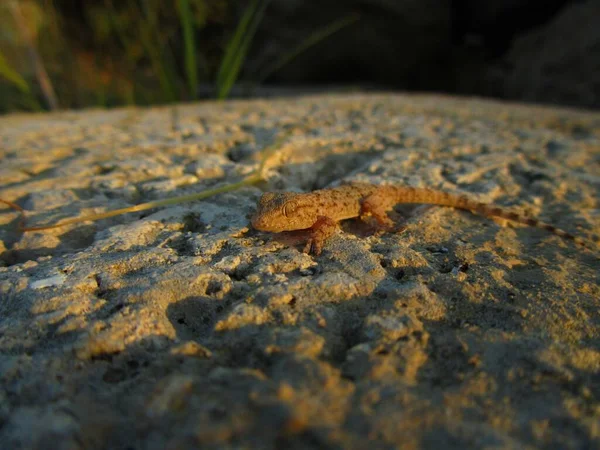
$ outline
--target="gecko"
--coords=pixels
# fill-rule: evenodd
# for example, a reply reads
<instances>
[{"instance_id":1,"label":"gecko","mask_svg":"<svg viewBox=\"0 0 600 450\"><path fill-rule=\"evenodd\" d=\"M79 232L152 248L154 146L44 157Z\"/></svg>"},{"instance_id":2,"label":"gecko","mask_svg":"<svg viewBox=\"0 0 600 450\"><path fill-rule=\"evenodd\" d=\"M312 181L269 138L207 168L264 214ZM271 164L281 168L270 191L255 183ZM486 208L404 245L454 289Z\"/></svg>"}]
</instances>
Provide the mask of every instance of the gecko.
<instances>
[{"instance_id":1,"label":"gecko","mask_svg":"<svg viewBox=\"0 0 600 450\"><path fill-rule=\"evenodd\" d=\"M357 217L368 222L372 218L380 230L392 231L395 223L386 214L398 203L416 203L443 206L466 210L485 217L497 217L545 230L584 247L590 247L586 241L554 226L490 204L478 202L463 194L454 194L434 189L395 185L377 185L354 182L337 187L318 190L308 193L278 192L266 192L260 198L257 210L250 223L256 230L276 233L285 231L308 230L309 236L303 251L317 255L321 253L324 243L335 233L339 221Z\"/></svg>"}]
</instances>

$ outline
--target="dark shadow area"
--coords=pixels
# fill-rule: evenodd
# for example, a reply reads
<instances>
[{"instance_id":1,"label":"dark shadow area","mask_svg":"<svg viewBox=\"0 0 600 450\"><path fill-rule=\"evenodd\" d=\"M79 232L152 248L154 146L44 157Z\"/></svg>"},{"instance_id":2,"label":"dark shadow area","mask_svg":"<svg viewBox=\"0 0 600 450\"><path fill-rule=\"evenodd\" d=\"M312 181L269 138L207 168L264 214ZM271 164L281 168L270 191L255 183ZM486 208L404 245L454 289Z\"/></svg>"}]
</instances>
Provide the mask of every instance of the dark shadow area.
<instances>
[{"instance_id":1,"label":"dark shadow area","mask_svg":"<svg viewBox=\"0 0 600 450\"><path fill-rule=\"evenodd\" d=\"M275 0L259 3L260 15L252 2L191 0L184 9L170 3L107 2L74 0L51 4L38 0L30 0L23 16L41 17L40 24L32 25L35 38L32 43L23 38L7 9L1 26L14 31L11 39L4 42L7 73L18 72L0 84L0 112L48 107L53 104L68 108L161 104L204 98L275 97L361 90L438 92L598 109L600 105L597 75L600 43L597 18L600 13L596 0L497 0L485 2L473 0L428 0L423 2L307 0L303 1ZM37 53L37 71L22 69L33 66L25 50ZM238 59L234 68L230 56L237 48ZM47 85L53 85L56 99L52 102ZM251 33L242 26L252 24Z\"/></svg>"}]
</instances>

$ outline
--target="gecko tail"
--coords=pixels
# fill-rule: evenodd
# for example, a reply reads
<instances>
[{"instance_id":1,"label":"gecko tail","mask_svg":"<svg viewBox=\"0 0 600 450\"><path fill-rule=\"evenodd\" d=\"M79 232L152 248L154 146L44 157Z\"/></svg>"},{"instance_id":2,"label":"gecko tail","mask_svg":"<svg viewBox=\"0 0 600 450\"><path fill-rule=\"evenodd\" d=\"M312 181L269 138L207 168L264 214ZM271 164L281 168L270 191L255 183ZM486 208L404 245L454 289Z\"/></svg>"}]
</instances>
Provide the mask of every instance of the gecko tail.
<instances>
[{"instance_id":1,"label":"gecko tail","mask_svg":"<svg viewBox=\"0 0 600 450\"><path fill-rule=\"evenodd\" d=\"M470 211L476 214L486 217L498 217L532 227L545 230L566 240L572 241L577 245L590 250L598 250L600 246L598 242L584 239L552 225L532 218L529 218L515 212L509 211L494 205L475 201L464 195L458 195L429 189L413 188L404 187L400 193L399 189L396 193L403 201L413 203L428 203L443 206L447 206Z\"/></svg>"},{"instance_id":2,"label":"gecko tail","mask_svg":"<svg viewBox=\"0 0 600 450\"><path fill-rule=\"evenodd\" d=\"M495 206L479 203L475 203L475 208L472 209L473 212L485 216L498 217L532 227L545 230L566 240L570 240L582 247L587 248L593 248L594 246L592 241L588 241L564 230L556 227L555 226L533 218L525 217L515 212L507 211Z\"/></svg>"},{"instance_id":3,"label":"gecko tail","mask_svg":"<svg viewBox=\"0 0 600 450\"><path fill-rule=\"evenodd\" d=\"M590 250L599 248L598 243L584 239L548 223L532 218L526 217L515 212L509 211L494 205L470 201L468 207L464 208L469 210L479 215L490 217L497 217L532 227L545 230L566 240L570 240L579 246Z\"/></svg>"}]
</instances>

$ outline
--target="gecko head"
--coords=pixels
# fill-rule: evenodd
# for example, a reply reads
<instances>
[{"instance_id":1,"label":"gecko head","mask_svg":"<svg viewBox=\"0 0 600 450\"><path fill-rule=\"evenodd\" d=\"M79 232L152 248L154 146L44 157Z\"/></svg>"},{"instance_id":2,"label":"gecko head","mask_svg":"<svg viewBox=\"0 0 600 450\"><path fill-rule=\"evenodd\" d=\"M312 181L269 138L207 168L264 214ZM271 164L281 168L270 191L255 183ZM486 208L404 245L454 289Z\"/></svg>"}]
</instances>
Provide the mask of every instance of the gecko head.
<instances>
[{"instance_id":1,"label":"gecko head","mask_svg":"<svg viewBox=\"0 0 600 450\"><path fill-rule=\"evenodd\" d=\"M258 203L257 210L251 221L253 227L259 231L278 232L296 230L308 228L312 226L316 220L316 214L311 212L310 202L305 200L299 195L295 193L283 192L279 193L269 192L263 194Z\"/></svg>"}]
</instances>

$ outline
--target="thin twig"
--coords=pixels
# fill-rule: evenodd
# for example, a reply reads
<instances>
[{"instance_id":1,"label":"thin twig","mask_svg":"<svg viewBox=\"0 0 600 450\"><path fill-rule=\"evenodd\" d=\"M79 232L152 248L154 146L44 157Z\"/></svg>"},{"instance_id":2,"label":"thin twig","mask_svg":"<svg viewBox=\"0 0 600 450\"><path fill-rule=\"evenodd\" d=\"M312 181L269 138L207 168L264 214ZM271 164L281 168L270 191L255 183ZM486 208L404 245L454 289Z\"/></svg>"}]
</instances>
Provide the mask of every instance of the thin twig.
<instances>
[{"instance_id":1,"label":"thin twig","mask_svg":"<svg viewBox=\"0 0 600 450\"><path fill-rule=\"evenodd\" d=\"M0 202L5 204L21 213L21 220L19 224L19 230L24 232L45 230L58 228L64 226L89 221L93 221L112 217L131 212L137 212L159 207L167 206L204 199L219 194L236 190L244 186L255 184L265 180L265 172L267 167L267 163L270 158L281 146L291 132L286 132L276 139L274 143L266 148L261 153L261 160L257 169L239 182L229 184L197 193L191 194L154 201L101 213L67 219L57 223L48 225L29 227L25 226L25 216L26 210L12 202L0 199Z\"/></svg>"}]
</instances>

